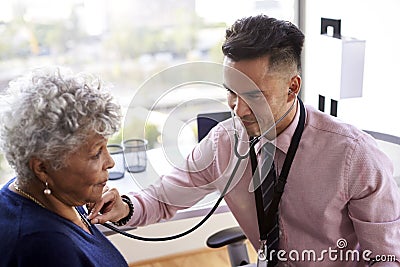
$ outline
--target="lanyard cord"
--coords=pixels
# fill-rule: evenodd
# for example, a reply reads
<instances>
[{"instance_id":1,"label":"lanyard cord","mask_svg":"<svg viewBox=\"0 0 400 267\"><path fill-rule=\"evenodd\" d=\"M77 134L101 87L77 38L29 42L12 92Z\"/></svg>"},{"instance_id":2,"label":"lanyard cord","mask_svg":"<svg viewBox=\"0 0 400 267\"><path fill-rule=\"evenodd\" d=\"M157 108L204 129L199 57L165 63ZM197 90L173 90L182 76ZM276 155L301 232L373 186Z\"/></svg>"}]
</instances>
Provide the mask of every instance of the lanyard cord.
<instances>
[{"instance_id":1,"label":"lanyard cord","mask_svg":"<svg viewBox=\"0 0 400 267\"><path fill-rule=\"evenodd\" d=\"M258 187L255 191L255 196L257 212L257 216L260 236L260 240L266 240L267 234L273 227L273 222L272 218L277 212L280 200L283 193L287 178L300 141L304 129L305 119L305 110L304 105L299 98L300 108L300 116L299 121L294 133L289 147L288 152L283 165L282 170L276 185L275 184L273 199L267 214L264 212L263 201L262 197L261 186ZM252 164L253 177L259 177L254 175L257 168L257 160L253 146L250 151L251 164Z\"/></svg>"}]
</instances>

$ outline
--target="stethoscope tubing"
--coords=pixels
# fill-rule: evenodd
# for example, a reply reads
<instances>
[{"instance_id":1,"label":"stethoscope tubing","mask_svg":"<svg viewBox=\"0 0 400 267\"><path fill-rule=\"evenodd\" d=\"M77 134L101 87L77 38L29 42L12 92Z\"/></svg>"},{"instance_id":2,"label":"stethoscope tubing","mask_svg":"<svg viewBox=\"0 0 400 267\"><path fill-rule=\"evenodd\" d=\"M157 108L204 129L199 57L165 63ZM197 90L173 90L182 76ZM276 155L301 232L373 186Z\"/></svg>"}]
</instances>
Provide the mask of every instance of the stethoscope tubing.
<instances>
[{"instance_id":1,"label":"stethoscope tubing","mask_svg":"<svg viewBox=\"0 0 400 267\"><path fill-rule=\"evenodd\" d=\"M245 154L241 155L238 150L239 142L239 137L235 128L234 141L234 152L237 159L235 166L225 186L218 199L214 205L211 209L203 218L203 219L191 228L185 231L178 234L164 237L145 237L132 234L126 232L114 226L109 223L103 223L102 225L107 228L113 231L130 238L142 241L155 242L174 240L187 235L197 229L207 221L215 211L218 207L220 203L223 199L229 188L232 182L234 176L236 175L240 162L248 157L250 153L251 148L261 140L261 138L268 134L274 127L286 117L293 108L296 102L297 96L296 97L289 109L268 129L261 135L252 139L249 144L249 148Z\"/></svg>"},{"instance_id":2,"label":"stethoscope tubing","mask_svg":"<svg viewBox=\"0 0 400 267\"><path fill-rule=\"evenodd\" d=\"M102 225L107 228L111 230L127 237L142 241L149 241L156 242L173 240L185 236L194 231L204 224L215 211L218 207L220 203L223 199L232 181L234 176L236 175L239 164L246 157L238 157L234 168L229 179L222 192L220 196L212 208L203 219L191 228L181 233L174 235L163 237L144 237L128 233L108 223L103 223Z\"/></svg>"}]
</instances>

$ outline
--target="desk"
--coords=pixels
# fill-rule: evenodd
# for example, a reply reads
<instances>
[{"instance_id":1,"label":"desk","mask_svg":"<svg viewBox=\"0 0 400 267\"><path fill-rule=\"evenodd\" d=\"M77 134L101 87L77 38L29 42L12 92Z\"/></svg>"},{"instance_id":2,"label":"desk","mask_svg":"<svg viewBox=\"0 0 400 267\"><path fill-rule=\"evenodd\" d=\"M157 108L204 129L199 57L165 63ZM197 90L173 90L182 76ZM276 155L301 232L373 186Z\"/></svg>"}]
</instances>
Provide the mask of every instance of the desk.
<instances>
[{"instance_id":1,"label":"desk","mask_svg":"<svg viewBox=\"0 0 400 267\"><path fill-rule=\"evenodd\" d=\"M129 192L137 192L153 183L164 173L166 173L172 168L162 149L159 148L147 151L147 158L148 158L146 171L139 173L132 173L126 172L123 178L115 180L109 180L107 183L110 188L117 188L120 194L126 194ZM168 221L171 221L191 218L205 216L210 210L213 207L219 196L219 192L214 192L205 197L195 205L187 209L179 210L175 216ZM226 201L222 201L214 213L215 214L222 213L230 211L225 202ZM98 225L102 232L107 235L115 234L112 231L100 225ZM121 227L125 230L132 230L132 227Z\"/></svg>"}]
</instances>

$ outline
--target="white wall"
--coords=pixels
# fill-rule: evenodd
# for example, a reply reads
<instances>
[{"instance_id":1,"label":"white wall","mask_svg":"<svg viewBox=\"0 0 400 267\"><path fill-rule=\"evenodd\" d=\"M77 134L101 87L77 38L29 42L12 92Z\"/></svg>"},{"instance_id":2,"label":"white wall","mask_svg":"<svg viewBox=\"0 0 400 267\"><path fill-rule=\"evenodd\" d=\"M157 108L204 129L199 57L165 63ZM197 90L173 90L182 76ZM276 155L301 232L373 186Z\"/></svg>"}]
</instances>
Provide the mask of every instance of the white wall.
<instances>
[{"instance_id":1,"label":"white wall","mask_svg":"<svg viewBox=\"0 0 400 267\"><path fill-rule=\"evenodd\" d=\"M343 36L366 40L365 61L363 88L363 97L339 100L338 109L338 117L363 129L378 131L400 136L400 120L396 117L399 112L400 86L398 79L400 75L400 69L399 65L400 59L400 35L398 13L400 9L400 0L382 0L378 1L368 0L305 0L305 33L306 37L305 52L304 99L306 103L318 107L318 94L321 88L330 83L329 79L320 79L325 70L322 64L316 68L311 59L313 54L324 47L316 47L312 40L320 34L320 21L321 17L336 19L341 19L341 31Z\"/></svg>"}]
</instances>

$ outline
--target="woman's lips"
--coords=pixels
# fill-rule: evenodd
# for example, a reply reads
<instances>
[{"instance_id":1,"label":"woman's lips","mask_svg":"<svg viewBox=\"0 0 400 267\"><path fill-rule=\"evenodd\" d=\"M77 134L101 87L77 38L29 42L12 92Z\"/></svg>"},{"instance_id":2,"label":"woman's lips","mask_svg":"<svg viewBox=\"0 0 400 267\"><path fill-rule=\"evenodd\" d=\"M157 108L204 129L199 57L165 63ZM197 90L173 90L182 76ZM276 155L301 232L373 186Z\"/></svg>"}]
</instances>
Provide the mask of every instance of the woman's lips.
<instances>
[{"instance_id":1,"label":"woman's lips","mask_svg":"<svg viewBox=\"0 0 400 267\"><path fill-rule=\"evenodd\" d=\"M107 180L106 181L98 184L100 186L104 186L102 187L106 186Z\"/></svg>"}]
</instances>

